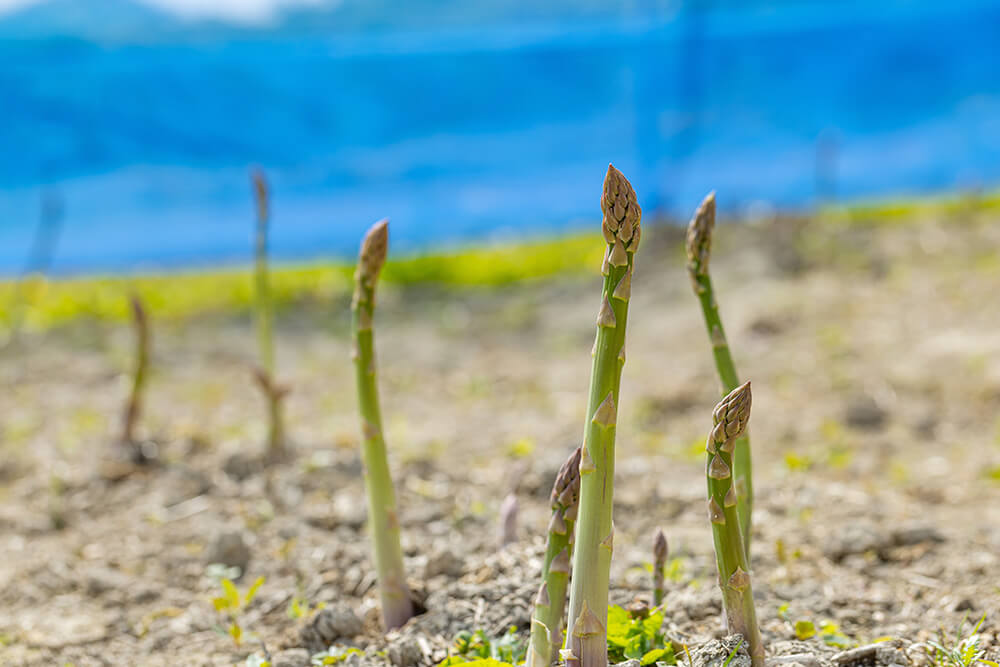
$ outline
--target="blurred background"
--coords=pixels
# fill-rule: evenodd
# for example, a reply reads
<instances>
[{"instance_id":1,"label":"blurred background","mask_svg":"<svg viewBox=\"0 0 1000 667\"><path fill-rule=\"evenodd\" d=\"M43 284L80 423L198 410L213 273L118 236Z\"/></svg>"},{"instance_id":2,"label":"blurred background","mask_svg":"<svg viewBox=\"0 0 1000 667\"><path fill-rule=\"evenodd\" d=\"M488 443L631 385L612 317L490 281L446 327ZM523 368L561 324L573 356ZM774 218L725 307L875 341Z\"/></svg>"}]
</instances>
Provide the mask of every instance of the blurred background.
<instances>
[{"instance_id":1,"label":"blurred background","mask_svg":"<svg viewBox=\"0 0 1000 667\"><path fill-rule=\"evenodd\" d=\"M824 202L990 188L1000 181L1000 5L989 0L846 2L807 0L654 0L619 3L559 0L546 3L318 0L0 0L0 276L42 269L56 274L133 271L247 261L251 252L253 211L246 169L256 163L267 169L274 191L273 255L286 259L353 255L361 229L380 217L392 218L395 249L420 250L473 240L548 235L582 227L599 215L596 193L609 160L634 182L648 217L686 218L707 190L718 189L720 208L731 215L774 210L806 210Z\"/></svg>"}]
</instances>

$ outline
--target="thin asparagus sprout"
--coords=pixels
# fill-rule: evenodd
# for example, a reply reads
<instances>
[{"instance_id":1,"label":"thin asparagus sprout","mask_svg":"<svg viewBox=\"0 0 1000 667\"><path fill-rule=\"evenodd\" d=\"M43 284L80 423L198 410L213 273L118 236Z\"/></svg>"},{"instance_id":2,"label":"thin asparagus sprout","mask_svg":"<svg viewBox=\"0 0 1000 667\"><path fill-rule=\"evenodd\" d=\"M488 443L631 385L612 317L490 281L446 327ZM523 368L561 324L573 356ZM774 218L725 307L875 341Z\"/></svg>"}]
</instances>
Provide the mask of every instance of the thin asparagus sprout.
<instances>
[{"instance_id":1,"label":"thin asparagus sprout","mask_svg":"<svg viewBox=\"0 0 1000 667\"><path fill-rule=\"evenodd\" d=\"M665 535L662 529L658 529L654 537L653 552L654 556L653 571L653 599L655 607L661 605L663 601L665 589L665 570L668 553L668 543Z\"/></svg>"},{"instance_id":2,"label":"thin asparagus sprout","mask_svg":"<svg viewBox=\"0 0 1000 667\"><path fill-rule=\"evenodd\" d=\"M268 457L274 460L285 458L287 453L285 439L282 400L289 390L278 383L275 377L273 331L273 305L271 296L268 265L268 230L270 215L269 192L268 185L262 170L256 168L252 173L257 215L255 243L255 267L256 319L260 365L254 375L268 403L269 429L268 436Z\"/></svg>"},{"instance_id":3,"label":"thin asparagus sprout","mask_svg":"<svg viewBox=\"0 0 1000 667\"><path fill-rule=\"evenodd\" d=\"M542 571L542 584L535 600L531 628L531 643L528 655L528 667L546 667L557 660L558 652L562 645L562 623L570 572L570 567L575 519L577 515L580 489L580 469L581 448L577 447L559 470L549 500L553 511L548 528L547 546Z\"/></svg>"},{"instance_id":4,"label":"thin asparagus sprout","mask_svg":"<svg viewBox=\"0 0 1000 667\"><path fill-rule=\"evenodd\" d=\"M631 184L618 170L609 164L601 199L603 214L602 229L607 245L602 271L604 278L597 328L581 464L581 496L573 559L573 573L568 620L569 646L561 654L569 667L606 667L608 658L606 640L609 578L613 546L612 512L616 422L621 374L625 359L625 331L630 296L634 254L639 246L641 211Z\"/></svg>"},{"instance_id":5,"label":"thin asparagus sprout","mask_svg":"<svg viewBox=\"0 0 1000 667\"><path fill-rule=\"evenodd\" d=\"M709 271L709 264L716 209L715 196L713 192L706 196L689 224L686 240L688 262L687 266L695 294L699 299L722 389L723 396L733 391L740 383L719 313L718 306ZM734 457L737 503L740 527L749 562L750 556L753 498L752 469L749 435L745 434L736 441Z\"/></svg>"},{"instance_id":6,"label":"thin asparagus sprout","mask_svg":"<svg viewBox=\"0 0 1000 667\"><path fill-rule=\"evenodd\" d=\"M124 413L121 440L124 445L135 445L135 427L141 412L143 393L148 373L150 341L151 337L148 316L141 300L138 296L133 294L130 298L130 305L136 337L135 362L133 372L131 389Z\"/></svg>"},{"instance_id":7,"label":"thin asparagus sprout","mask_svg":"<svg viewBox=\"0 0 1000 667\"><path fill-rule=\"evenodd\" d=\"M386 259L388 240L388 220L382 220L370 228L362 242L355 279L355 289L352 304L352 326L354 341L352 355L355 366L363 445L363 457L369 513L369 526L371 530L376 571L382 606L383 623L386 630L402 626L413 614L413 607L405 577L395 495L389 470L377 389L373 331L376 282Z\"/></svg>"},{"instance_id":8,"label":"thin asparagus sprout","mask_svg":"<svg viewBox=\"0 0 1000 667\"><path fill-rule=\"evenodd\" d=\"M510 493L504 499L501 504L499 512L498 544L502 547L517 541L517 535L518 502L516 494Z\"/></svg>"},{"instance_id":9,"label":"thin asparagus sprout","mask_svg":"<svg viewBox=\"0 0 1000 667\"><path fill-rule=\"evenodd\" d=\"M745 431L751 408L751 391L749 381L729 393L713 410L713 428L707 439L707 460L708 512L713 534L719 577L728 629L732 633L741 634L747 643L753 667L764 667L764 651L756 617L748 563L740 529L737 508L737 496L732 473L733 454L737 438Z\"/></svg>"}]
</instances>

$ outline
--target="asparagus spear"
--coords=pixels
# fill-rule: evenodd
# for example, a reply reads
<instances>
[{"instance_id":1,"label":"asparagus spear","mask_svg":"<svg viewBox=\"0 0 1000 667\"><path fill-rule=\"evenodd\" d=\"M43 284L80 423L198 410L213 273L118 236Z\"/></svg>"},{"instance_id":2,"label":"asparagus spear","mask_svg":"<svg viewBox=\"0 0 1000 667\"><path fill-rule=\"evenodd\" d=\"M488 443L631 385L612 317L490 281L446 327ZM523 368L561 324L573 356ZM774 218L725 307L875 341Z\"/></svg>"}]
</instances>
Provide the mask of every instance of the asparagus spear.
<instances>
[{"instance_id":1,"label":"asparagus spear","mask_svg":"<svg viewBox=\"0 0 1000 667\"><path fill-rule=\"evenodd\" d=\"M750 578L750 571L739 525L736 491L732 476L733 454L737 439L745 430L751 409L751 393L750 382L746 382L729 393L713 410L713 428L707 439L707 453L708 512L713 533L719 576L728 628L731 633L741 634L747 643L753 667L764 667L764 651L757 623Z\"/></svg>"},{"instance_id":2,"label":"asparagus spear","mask_svg":"<svg viewBox=\"0 0 1000 667\"><path fill-rule=\"evenodd\" d=\"M657 529L654 539L653 552L654 556L653 571L653 599L655 607L661 605L663 601L665 587L664 578L666 562L668 555L668 545L666 537L662 529Z\"/></svg>"},{"instance_id":3,"label":"asparagus spear","mask_svg":"<svg viewBox=\"0 0 1000 667\"><path fill-rule=\"evenodd\" d=\"M267 401L269 416L268 457L273 460L281 460L287 456L285 441L282 401L288 391L287 387L278 384L275 377L275 369L273 335L273 306L270 289L267 255L267 238L270 213L268 184L262 171L256 168L252 174L257 214L255 249L255 271L256 317L260 365L255 371L255 377Z\"/></svg>"},{"instance_id":4,"label":"asparagus spear","mask_svg":"<svg viewBox=\"0 0 1000 667\"><path fill-rule=\"evenodd\" d=\"M514 493L510 493L504 499L501 504L499 512L498 544L502 547L517 541L517 527L518 505L517 497Z\"/></svg>"},{"instance_id":5,"label":"asparagus spear","mask_svg":"<svg viewBox=\"0 0 1000 667\"><path fill-rule=\"evenodd\" d=\"M133 294L130 298L130 304L136 335L136 351L131 390L124 414L121 440L124 445L135 447L135 427L141 411L143 391L146 383L149 361L150 331L148 318L144 307L138 295Z\"/></svg>"},{"instance_id":6,"label":"asparagus spear","mask_svg":"<svg viewBox=\"0 0 1000 667\"><path fill-rule=\"evenodd\" d=\"M355 279L355 289L352 304L352 328L354 339L352 355L355 366L363 445L363 457L369 513L369 524L372 535L374 556L382 607L383 623L386 630L402 626L413 614L413 607L404 573L395 495L389 470L377 389L373 333L373 320L376 282L386 259L388 240L388 220L382 220L371 227L362 241Z\"/></svg>"},{"instance_id":7,"label":"asparagus spear","mask_svg":"<svg viewBox=\"0 0 1000 667\"><path fill-rule=\"evenodd\" d=\"M580 485L580 469L581 448L577 447L559 470L550 497L553 512L548 528L547 546L542 571L542 584L536 598L531 627L531 644L528 656L528 667L546 667L557 660L558 652L562 645L562 622L569 579L570 555L572 551L573 530L578 508Z\"/></svg>"},{"instance_id":8,"label":"asparagus spear","mask_svg":"<svg viewBox=\"0 0 1000 667\"><path fill-rule=\"evenodd\" d=\"M740 382L726 338L709 272L709 264L716 209L715 196L714 192L707 195L697 210L688 227L686 242L688 262L687 266L694 291L700 302L724 396L736 389ZM740 527L748 561L750 556L753 498L752 471L749 436L745 434L737 440L734 453L737 506Z\"/></svg>"},{"instance_id":9,"label":"asparagus spear","mask_svg":"<svg viewBox=\"0 0 1000 667\"><path fill-rule=\"evenodd\" d=\"M603 214L602 229L608 245L602 270L605 277L599 314L581 464L581 497L573 560L573 576L568 619L569 646L562 655L569 667L605 667L607 663L606 637L609 576L613 545L612 510L616 422L621 374L625 358L624 343L634 255L639 245L641 212L632 186L618 170L609 164L601 200Z\"/></svg>"}]
</instances>

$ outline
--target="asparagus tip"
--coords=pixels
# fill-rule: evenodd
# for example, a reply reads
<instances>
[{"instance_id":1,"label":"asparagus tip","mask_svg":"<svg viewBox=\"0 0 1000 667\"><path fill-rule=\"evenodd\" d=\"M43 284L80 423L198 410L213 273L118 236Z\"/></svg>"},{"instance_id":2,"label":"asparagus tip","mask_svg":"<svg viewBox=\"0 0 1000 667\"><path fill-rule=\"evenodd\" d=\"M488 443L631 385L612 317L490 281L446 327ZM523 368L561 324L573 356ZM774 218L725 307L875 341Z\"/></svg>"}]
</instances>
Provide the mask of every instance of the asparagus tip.
<instances>
[{"instance_id":1,"label":"asparagus tip","mask_svg":"<svg viewBox=\"0 0 1000 667\"><path fill-rule=\"evenodd\" d=\"M251 178L253 182L258 219L261 220L267 220L269 213L269 206L268 202L269 196L269 189L265 174L262 169L258 167L254 167L251 171Z\"/></svg>"},{"instance_id":2,"label":"asparagus tip","mask_svg":"<svg viewBox=\"0 0 1000 667\"><path fill-rule=\"evenodd\" d=\"M668 544L667 539L663 530L658 528L654 537L654 543L653 548L654 558L657 563L662 563L666 561L668 554Z\"/></svg>"},{"instance_id":3,"label":"asparagus tip","mask_svg":"<svg viewBox=\"0 0 1000 667\"><path fill-rule=\"evenodd\" d=\"M141 299L136 293L132 293L129 298L130 306L134 321L141 327L147 322L147 316L145 308Z\"/></svg>"},{"instance_id":4,"label":"asparagus tip","mask_svg":"<svg viewBox=\"0 0 1000 667\"><path fill-rule=\"evenodd\" d=\"M518 502L516 495L512 493L506 496L502 502L499 513L500 514L499 529L499 542L502 547L517 541L517 524Z\"/></svg>"},{"instance_id":5,"label":"asparagus tip","mask_svg":"<svg viewBox=\"0 0 1000 667\"><path fill-rule=\"evenodd\" d=\"M630 183L622 173L609 163L603 187L601 206L604 215L602 226L606 236L614 237L608 242L618 250L617 242L621 242L623 249L633 253L637 250L640 236L641 208L638 203L635 191ZM615 262L621 258L613 255L609 258L611 265L620 266Z\"/></svg>"},{"instance_id":6,"label":"asparagus tip","mask_svg":"<svg viewBox=\"0 0 1000 667\"><path fill-rule=\"evenodd\" d=\"M713 412L713 420L717 427L713 432L716 442L722 443L732 441L739 437L745 430L750 414L752 400L751 387L751 382L747 381L730 392L715 408Z\"/></svg>"},{"instance_id":7,"label":"asparagus tip","mask_svg":"<svg viewBox=\"0 0 1000 667\"><path fill-rule=\"evenodd\" d=\"M370 284L374 284L385 262L388 248L388 219L383 219L373 225L366 233L362 242L359 257L358 274L361 279Z\"/></svg>"},{"instance_id":8,"label":"asparagus tip","mask_svg":"<svg viewBox=\"0 0 1000 667\"><path fill-rule=\"evenodd\" d=\"M573 451L558 471L552 490L550 498L550 504L553 509L558 509L560 505L568 507L574 504L579 499L580 476L580 464L582 448L578 446Z\"/></svg>"},{"instance_id":9,"label":"asparagus tip","mask_svg":"<svg viewBox=\"0 0 1000 667\"><path fill-rule=\"evenodd\" d=\"M716 202L716 194L713 190L703 200L689 224L686 239L686 249L689 262L689 270L696 275L705 275L708 271L713 229L715 224Z\"/></svg>"}]
</instances>

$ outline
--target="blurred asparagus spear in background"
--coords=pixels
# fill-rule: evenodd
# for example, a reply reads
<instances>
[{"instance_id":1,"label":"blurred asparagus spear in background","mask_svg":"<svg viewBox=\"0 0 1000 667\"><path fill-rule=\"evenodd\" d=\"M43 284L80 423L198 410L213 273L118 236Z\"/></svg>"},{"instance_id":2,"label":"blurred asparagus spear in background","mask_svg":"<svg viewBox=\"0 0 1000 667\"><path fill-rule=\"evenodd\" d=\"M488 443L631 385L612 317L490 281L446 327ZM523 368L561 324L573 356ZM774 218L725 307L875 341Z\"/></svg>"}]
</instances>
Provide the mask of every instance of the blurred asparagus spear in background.
<instances>
[{"instance_id":1,"label":"blurred asparagus spear in background","mask_svg":"<svg viewBox=\"0 0 1000 667\"><path fill-rule=\"evenodd\" d=\"M740 384L719 313L718 306L709 271L709 265L716 210L715 192L707 195L697 210L688 227L686 242L688 262L687 266L694 291L700 302L722 388L723 396L733 391ZM734 476L736 488L739 523L748 562L750 558L753 498L752 465L749 436L745 434L736 441L734 457Z\"/></svg>"},{"instance_id":2,"label":"blurred asparagus spear in background","mask_svg":"<svg viewBox=\"0 0 1000 667\"><path fill-rule=\"evenodd\" d=\"M267 401L269 414L268 457L271 461L281 460L287 457L282 406L283 399L288 392L288 388L278 384L275 374L273 331L273 302L271 297L268 267L268 225L270 217L269 190L263 171L255 168L252 173L257 215L255 243L255 294L256 320L259 354L259 365L255 372L255 378Z\"/></svg>"},{"instance_id":3,"label":"blurred asparagus spear in background","mask_svg":"<svg viewBox=\"0 0 1000 667\"><path fill-rule=\"evenodd\" d=\"M581 448L577 447L559 470L550 497L553 512L548 528L547 546L542 569L542 584L535 600L531 628L530 649L528 653L528 667L546 667L558 659L558 652L562 645L562 622L570 571L574 524L578 509L580 482L579 472L581 453Z\"/></svg>"},{"instance_id":4,"label":"blurred asparagus spear in background","mask_svg":"<svg viewBox=\"0 0 1000 667\"><path fill-rule=\"evenodd\" d=\"M150 346L151 336L148 316L141 300L138 295L134 294L130 298L130 307L136 336L135 365L133 369L132 384L129 396L123 416L121 442L134 450L136 447L135 428L142 409L143 393L147 378L150 354Z\"/></svg>"},{"instance_id":5,"label":"blurred asparagus spear in background","mask_svg":"<svg viewBox=\"0 0 1000 667\"><path fill-rule=\"evenodd\" d=\"M640 239L641 210L631 183L616 169L609 164L601 199L603 215L602 228L607 245L602 271L605 276L599 310L583 448L581 455L581 496L574 548L568 626L568 648L561 654L569 667L605 667L607 663L607 618L610 565L613 549L613 530L612 515L616 425L621 374L625 359L625 334L634 258Z\"/></svg>"},{"instance_id":6,"label":"blurred asparagus spear in background","mask_svg":"<svg viewBox=\"0 0 1000 667\"><path fill-rule=\"evenodd\" d=\"M517 541L517 536L518 501L515 493L510 493L504 498L499 509L498 544L502 547Z\"/></svg>"},{"instance_id":7,"label":"blurred asparagus spear in background","mask_svg":"<svg viewBox=\"0 0 1000 667\"><path fill-rule=\"evenodd\" d=\"M355 278L355 289L352 302L352 329L354 340L352 355L354 361L363 441L363 457L369 513L369 527L372 538L384 626L386 630L402 626L413 614L413 607L405 577L395 495L389 469L377 389L373 329L376 283L387 256L388 234L388 220L382 220L371 227L362 242Z\"/></svg>"},{"instance_id":8,"label":"blurred asparagus spear in background","mask_svg":"<svg viewBox=\"0 0 1000 667\"><path fill-rule=\"evenodd\" d=\"M668 553L668 545L666 537L662 529L657 529L654 539L653 550L654 557L653 568L653 598L654 606L661 605L664 597L665 585L665 570Z\"/></svg>"},{"instance_id":9,"label":"blurred asparagus spear in background","mask_svg":"<svg viewBox=\"0 0 1000 667\"><path fill-rule=\"evenodd\" d=\"M754 606L749 567L739 525L736 491L732 472L734 447L737 439L745 431L751 408L751 388L748 382L731 391L713 410L713 428L707 439L707 453L708 513L712 528L721 589L728 628L731 633L741 634L747 644L753 667L764 667L764 652Z\"/></svg>"}]
</instances>

